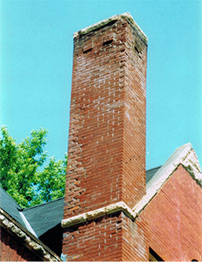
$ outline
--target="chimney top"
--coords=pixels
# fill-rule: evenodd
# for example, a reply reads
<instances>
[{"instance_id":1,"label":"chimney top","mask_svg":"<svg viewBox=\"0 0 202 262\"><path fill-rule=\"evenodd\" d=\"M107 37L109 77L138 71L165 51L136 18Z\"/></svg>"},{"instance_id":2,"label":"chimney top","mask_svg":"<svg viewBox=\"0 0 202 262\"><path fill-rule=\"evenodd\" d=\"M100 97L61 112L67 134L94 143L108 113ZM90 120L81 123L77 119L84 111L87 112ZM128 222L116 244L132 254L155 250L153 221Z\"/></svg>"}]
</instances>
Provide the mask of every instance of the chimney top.
<instances>
[{"instance_id":1,"label":"chimney top","mask_svg":"<svg viewBox=\"0 0 202 262\"><path fill-rule=\"evenodd\" d=\"M143 41L144 41L146 45L148 41L148 37L145 34L137 24L134 20L130 13L129 12L119 15L115 15L107 19L103 20L102 21L92 25L83 29L78 31L79 32L74 33L74 38L84 35L90 32L98 29L101 27L105 26L111 22L121 19L126 19L129 24L134 28L136 29L138 33L141 37Z\"/></svg>"}]
</instances>

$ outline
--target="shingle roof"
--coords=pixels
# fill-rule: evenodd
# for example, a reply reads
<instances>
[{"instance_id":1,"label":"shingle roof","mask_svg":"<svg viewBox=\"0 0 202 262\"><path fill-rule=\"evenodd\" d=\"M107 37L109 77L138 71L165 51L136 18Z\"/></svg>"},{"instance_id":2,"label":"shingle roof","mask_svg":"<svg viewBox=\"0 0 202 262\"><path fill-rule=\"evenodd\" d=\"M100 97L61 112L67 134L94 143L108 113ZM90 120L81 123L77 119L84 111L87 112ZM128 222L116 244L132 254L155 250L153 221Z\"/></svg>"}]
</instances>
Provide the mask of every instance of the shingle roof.
<instances>
[{"instance_id":1,"label":"shingle roof","mask_svg":"<svg viewBox=\"0 0 202 262\"><path fill-rule=\"evenodd\" d=\"M38 237L42 235L50 229L61 223L61 221L63 218L64 198L61 198L44 204L29 208L23 209L19 206L16 202L4 189L0 188L0 208L4 210L7 213L14 219L24 227L28 229L26 224L24 222L22 218L21 213L23 213L28 222Z\"/></svg>"},{"instance_id":2,"label":"shingle roof","mask_svg":"<svg viewBox=\"0 0 202 262\"><path fill-rule=\"evenodd\" d=\"M25 225L21 217L19 210L23 209L16 203L16 202L6 191L1 188L0 189L0 208L1 208L6 212L18 222L25 227Z\"/></svg>"},{"instance_id":3,"label":"shingle roof","mask_svg":"<svg viewBox=\"0 0 202 262\"><path fill-rule=\"evenodd\" d=\"M56 200L46 203L33 207L24 209L23 213L33 229L37 235L39 237L52 228L60 224L63 218L64 201L64 197Z\"/></svg>"},{"instance_id":4,"label":"shingle roof","mask_svg":"<svg viewBox=\"0 0 202 262\"><path fill-rule=\"evenodd\" d=\"M146 185L148 183L155 174L161 167L162 166L158 166L158 167L153 168L146 171Z\"/></svg>"}]
</instances>

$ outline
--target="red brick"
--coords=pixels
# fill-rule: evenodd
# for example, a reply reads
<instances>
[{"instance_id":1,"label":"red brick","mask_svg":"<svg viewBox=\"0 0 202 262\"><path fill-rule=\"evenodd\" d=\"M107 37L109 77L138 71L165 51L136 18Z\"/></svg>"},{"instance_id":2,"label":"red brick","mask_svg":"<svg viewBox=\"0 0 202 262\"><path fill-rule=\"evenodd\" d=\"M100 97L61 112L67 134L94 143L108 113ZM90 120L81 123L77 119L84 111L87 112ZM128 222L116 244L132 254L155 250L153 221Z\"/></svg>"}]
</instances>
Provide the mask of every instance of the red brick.
<instances>
[{"instance_id":1,"label":"red brick","mask_svg":"<svg viewBox=\"0 0 202 262\"><path fill-rule=\"evenodd\" d=\"M40 258L35 254L31 251L19 241L19 240L9 233L2 227L0 229L1 240L0 245L1 254L0 252L0 261L41 261L41 258Z\"/></svg>"},{"instance_id":2,"label":"red brick","mask_svg":"<svg viewBox=\"0 0 202 262\"><path fill-rule=\"evenodd\" d=\"M142 223L146 223L143 226L143 230L148 231L148 245L153 249L166 261L190 261L193 259L202 260L201 223L201 216L202 212L201 208L202 196L200 187L196 182L184 168L180 166L169 179L160 191L144 210L141 215Z\"/></svg>"},{"instance_id":3,"label":"red brick","mask_svg":"<svg viewBox=\"0 0 202 262\"><path fill-rule=\"evenodd\" d=\"M145 193L145 180L146 106L146 80L147 46L136 30L124 17L81 36L75 37L74 43L73 71L69 139L68 166L66 187L64 219L66 218L102 207L116 202L123 201L132 209ZM127 219L122 214L119 220L120 224L116 225L117 217L106 217L95 224L91 223L75 228L74 232L69 232L74 238L64 238L64 252L69 259L84 260L92 259L97 260L122 260L122 258L131 258L134 254L134 250L130 248L124 252L132 255L123 255L121 249L126 246L123 239L130 228L126 227L122 228L121 224ZM141 48L141 59L134 47L137 43ZM79 247L77 243L83 239L84 243ZM68 251L65 246L71 246Z\"/></svg>"}]
</instances>

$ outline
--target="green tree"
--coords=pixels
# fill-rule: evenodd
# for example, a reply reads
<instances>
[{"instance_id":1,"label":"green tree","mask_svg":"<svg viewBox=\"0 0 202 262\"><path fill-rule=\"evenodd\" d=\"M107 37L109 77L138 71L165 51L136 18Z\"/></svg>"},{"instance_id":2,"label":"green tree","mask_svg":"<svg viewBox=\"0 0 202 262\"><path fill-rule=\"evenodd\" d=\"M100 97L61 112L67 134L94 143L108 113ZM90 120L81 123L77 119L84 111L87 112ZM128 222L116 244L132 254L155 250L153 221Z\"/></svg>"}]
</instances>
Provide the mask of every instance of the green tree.
<instances>
[{"instance_id":1,"label":"green tree","mask_svg":"<svg viewBox=\"0 0 202 262\"><path fill-rule=\"evenodd\" d=\"M32 131L30 137L26 137L21 143L17 144L15 140L10 136L5 126L1 126L2 137L0 137L0 186L12 196L21 207L27 207L32 206L53 200L58 198L64 196L65 181L65 177L67 161L67 155L65 155L63 160L56 161L54 157L53 157L48 160L48 156L46 152L43 152L45 146L47 142L46 135L47 137L47 130L43 129Z\"/></svg>"}]
</instances>

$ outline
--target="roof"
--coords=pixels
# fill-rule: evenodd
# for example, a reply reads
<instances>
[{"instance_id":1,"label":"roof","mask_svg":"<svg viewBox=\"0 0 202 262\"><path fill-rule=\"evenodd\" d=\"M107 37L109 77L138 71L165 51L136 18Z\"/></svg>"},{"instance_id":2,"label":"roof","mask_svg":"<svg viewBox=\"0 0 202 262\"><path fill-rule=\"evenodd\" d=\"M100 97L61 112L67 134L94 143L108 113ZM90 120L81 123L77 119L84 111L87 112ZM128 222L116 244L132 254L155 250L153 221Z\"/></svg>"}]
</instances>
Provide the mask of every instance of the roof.
<instances>
[{"instance_id":1,"label":"roof","mask_svg":"<svg viewBox=\"0 0 202 262\"><path fill-rule=\"evenodd\" d=\"M39 237L45 233L52 228L60 224L63 218L64 201L64 197L53 201L36 206L24 209L23 213L33 229L37 235Z\"/></svg>"},{"instance_id":2,"label":"roof","mask_svg":"<svg viewBox=\"0 0 202 262\"><path fill-rule=\"evenodd\" d=\"M14 219L25 228L33 233L33 231L35 232L37 237L39 237L45 233L50 229L61 223L63 217L64 197L53 201L32 207L23 209L19 206L16 202L4 189L0 188L0 208L2 209ZM30 228L31 225L31 230Z\"/></svg>"},{"instance_id":3,"label":"roof","mask_svg":"<svg viewBox=\"0 0 202 262\"><path fill-rule=\"evenodd\" d=\"M34 208L28 208L23 210L16 202L12 197L1 188L0 189L0 223L2 227L12 234L16 235L23 243L41 258L40 260L56 261L60 261L60 259L56 253L55 253L38 238L45 233L50 229L60 224L63 217L64 197L51 202L33 207ZM33 223L31 227L30 221Z\"/></svg>"},{"instance_id":4,"label":"roof","mask_svg":"<svg viewBox=\"0 0 202 262\"><path fill-rule=\"evenodd\" d=\"M24 209L24 210L16 203L14 199L10 196L0 187L0 207L19 223L23 226L28 230L33 233L32 230L35 232L37 237L41 236L51 229L60 224L63 218L64 198L62 198L46 203L36 206ZM202 181L200 166L196 155L190 143L178 148L166 162L163 166L160 166L146 171L146 188L147 186L146 194L138 203L133 209L134 214L138 214L142 210L157 193L159 190L180 164L184 166L196 182L201 185Z\"/></svg>"},{"instance_id":5,"label":"roof","mask_svg":"<svg viewBox=\"0 0 202 262\"><path fill-rule=\"evenodd\" d=\"M33 252L40 260L41 261L61 261L61 260L57 254L56 254L33 234L20 224L7 213L7 212L0 208L0 223L2 228L3 228L12 235L13 235L18 239L19 239L21 243Z\"/></svg>"},{"instance_id":6,"label":"roof","mask_svg":"<svg viewBox=\"0 0 202 262\"><path fill-rule=\"evenodd\" d=\"M156 173L161 167L162 166L158 166L158 167L153 168L146 171L146 184L149 182Z\"/></svg>"},{"instance_id":7,"label":"roof","mask_svg":"<svg viewBox=\"0 0 202 262\"><path fill-rule=\"evenodd\" d=\"M0 189L0 208L1 208L6 212L18 222L25 227L25 225L20 214L19 210L22 209L16 202L6 191L1 188Z\"/></svg>"}]
</instances>

